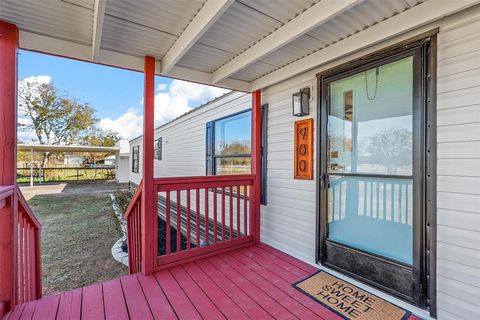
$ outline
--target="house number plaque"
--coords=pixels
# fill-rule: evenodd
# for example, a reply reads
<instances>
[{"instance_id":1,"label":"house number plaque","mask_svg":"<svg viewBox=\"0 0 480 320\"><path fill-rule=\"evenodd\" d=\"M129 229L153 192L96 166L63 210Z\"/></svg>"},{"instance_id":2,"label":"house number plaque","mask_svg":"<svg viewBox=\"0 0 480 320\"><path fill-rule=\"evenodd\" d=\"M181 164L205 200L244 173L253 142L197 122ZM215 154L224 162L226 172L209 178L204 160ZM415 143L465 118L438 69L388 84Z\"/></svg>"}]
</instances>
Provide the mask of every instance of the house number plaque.
<instances>
[{"instance_id":1,"label":"house number plaque","mask_svg":"<svg viewBox=\"0 0 480 320\"><path fill-rule=\"evenodd\" d=\"M299 179L305 179L309 180L313 179L313 119L309 118L304 120L296 121L294 125L295 142L294 171L294 178Z\"/></svg>"}]
</instances>

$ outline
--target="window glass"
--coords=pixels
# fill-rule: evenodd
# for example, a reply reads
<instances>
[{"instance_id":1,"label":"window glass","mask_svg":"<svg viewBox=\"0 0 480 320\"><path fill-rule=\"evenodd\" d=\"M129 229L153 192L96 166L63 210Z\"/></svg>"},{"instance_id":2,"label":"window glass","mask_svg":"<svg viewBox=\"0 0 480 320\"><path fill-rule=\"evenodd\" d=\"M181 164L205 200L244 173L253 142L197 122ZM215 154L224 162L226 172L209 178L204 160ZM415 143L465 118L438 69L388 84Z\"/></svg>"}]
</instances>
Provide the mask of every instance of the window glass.
<instances>
[{"instance_id":1,"label":"window glass","mask_svg":"<svg viewBox=\"0 0 480 320\"><path fill-rule=\"evenodd\" d=\"M407 176L413 175L412 167L413 151L412 145L413 121L413 57L408 57L335 81L331 83L330 106L328 117L327 171L331 175L328 191L328 238L342 244L411 265L413 261L413 179Z\"/></svg>"},{"instance_id":2,"label":"window glass","mask_svg":"<svg viewBox=\"0 0 480 320\"><path fill-rule=\"evenodd\" d=\"M251 174L251 157L229 157L225 158L215 158L215 171L216 175L228 175Z\"/></svg>"},{"instance_id":3,"label":"window glass","mask_svg":"<svg viewBox=\"0 0 480 320\"><path fill-rule=\"evenodd\" d=\"M137 173L139 172L139 146L136 146L132 148L132 172Z\"/></svg>"},{"instance_id":4,"label":"window glass","mask_svg":"<svg viewBox=\"0 0 480 320\"><path fill-rule=\"evenodd\" d=\"M367 173L397 175L412 175L412 142L413 68L413 58L409 57L371 69L331 83L330 92L331 100L328 121L328 169L329 173Z\"/></svg>"},{"instance_id":5,"label":"window glass","mask_svg":"<svg viewBox=\"0 0 480 320\"><path fill-rule=\"evenodd\" d=\"M232 155L237 154L246 155L251 153L251 111L248 111L223 119L216 121L214 129L215 135L215 155Z\"/></svg>"}]
</instances>

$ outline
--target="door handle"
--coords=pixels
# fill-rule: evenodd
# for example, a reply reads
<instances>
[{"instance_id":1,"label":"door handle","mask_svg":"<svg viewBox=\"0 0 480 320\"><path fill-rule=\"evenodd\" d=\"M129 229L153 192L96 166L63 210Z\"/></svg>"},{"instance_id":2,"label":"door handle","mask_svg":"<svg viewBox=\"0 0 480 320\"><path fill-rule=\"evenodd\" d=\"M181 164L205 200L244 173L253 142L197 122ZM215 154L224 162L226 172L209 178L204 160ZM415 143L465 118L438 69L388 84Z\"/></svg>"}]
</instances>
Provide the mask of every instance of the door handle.
<instances>
[{"instance_id":1,"label":"door handle","mask_svg":"<svg viewBox=\"0 0 480 320\"><path fill-rule=\"evenodd\" d=\"M329 178L328 174L322 174L320 180L321 188L324 189L325 189L329 187Z\"/></svg>"}]
</instances>

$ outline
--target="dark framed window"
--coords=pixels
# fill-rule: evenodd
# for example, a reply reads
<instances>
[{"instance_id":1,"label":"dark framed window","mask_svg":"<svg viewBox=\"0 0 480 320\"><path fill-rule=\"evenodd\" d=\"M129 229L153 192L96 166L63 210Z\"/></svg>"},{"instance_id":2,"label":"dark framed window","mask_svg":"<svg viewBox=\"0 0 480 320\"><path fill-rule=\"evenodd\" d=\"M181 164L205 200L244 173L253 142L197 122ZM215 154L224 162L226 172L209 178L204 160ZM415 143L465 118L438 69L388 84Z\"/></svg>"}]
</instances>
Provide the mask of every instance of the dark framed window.
<instances>
[{"instance_id":1,"label":"dark framed window","mask_svg":"<svg viewBox=\"0 0 480 320\"><path fill-rule=\"evenodd\" d=\"M206 123L206 175L223 175L246 174L251 173L251 111L248 110ZM262 176L261 179L261 205L267 205L267 115L268 103L261 106L261 124L262 130L261 153Z\"/></svg>"},{"instance_id":2,"label":"dark framed window","mask_svg":"<svg viewBox=\"0 0 480 320\"><path fill-rule=\"evenodd\" d=\"M132 149L132 167L131 169L133 173L139 173L139 146L134 146Z\"/></svg>"},{"instance_id":3,"label":"dark framed window","mask_svg":"<svg viewBox=\"0 0 480 320\"><path fill-rule=\"evenodd\" d=\"M162 160L162 152L163 154L162 141L163 141L162 137L159 137L156 141L155 139L154 157L157 160Z\"/></svg>"},{"instance_id":4,"label":"dark framed window","mask_svg":"<svg viewBox=\"0 0 480 320\"><path fill-rule=\"evenodd\" d=\"M435 95L435 79L434 52L437 39L433 36L426 39L416 40L318 74L319 100L318 128L319 171L318 188L317 259L324 265L350 276L430 311L435 317L435 243L435 179L435 101L427 98Z\"/></svg>"},{"instance_id":5,"label":"dark framed window","mask_svg":"<svg viewBox=\"0 0 480 320\"><path fill-rule=\"evenodd\" d=\"M251 173L251 110L247 110L207 123L206 134L206 175L226 175L247 174Z\"/></svg>"}]
</instances>

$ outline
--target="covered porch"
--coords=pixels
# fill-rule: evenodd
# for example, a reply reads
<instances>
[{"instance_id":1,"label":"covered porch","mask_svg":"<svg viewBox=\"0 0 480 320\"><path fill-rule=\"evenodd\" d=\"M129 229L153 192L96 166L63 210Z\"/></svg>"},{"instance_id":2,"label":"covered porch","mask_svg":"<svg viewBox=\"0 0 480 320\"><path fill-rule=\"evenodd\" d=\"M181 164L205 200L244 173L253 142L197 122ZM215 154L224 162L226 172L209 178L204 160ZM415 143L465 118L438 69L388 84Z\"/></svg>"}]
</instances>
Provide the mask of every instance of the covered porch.
<instances>
[{"instance_id":1,"label":"covered porch","mask_svg":"<svg viewBox=\"0 0 480 320\"><path fill-rule=\"evenodd\" d=\"M368 0L303 0L278 3L244 0L164 1L138 4L126 1L87 0L27 2L0 0L0 121L2 133L0 139L0 319L147 319L151 318L188 319L341 319L338 315L297 290L292 285L317 271L322 253L318 240L327 227L320 227L319 190L331 187L320 171L320 138L326 146L326 135L321 135L320 126L323 119L315 107L323 97L313 72L314 68L321 66L321 71L371 55L381 49L386 52L394 45L424 41L436 47L437 21L461 12L473 21L479 13L478 0L445 1L441 0L393 0L380 2ZM121 278L42 298L39 225L16 184L17 76L17 52L18 48L141 72L144 76L142 180L126 212L130 275ZM164 76L251 93L251 173L246 175L198 176L155 178L154 173L154 139L155 75ZM428 246L436 246L436 215L428 223L428 245L418 251L418 269L395 262L387 264L406 270L404 282L410 295L405 298L385 289L383 295L427 316L437 317L436 251ZM305 88L311 91L311 146L309 150L311 174L302 180L293 180L293 154L297 156L293 141L292 95ZM261 109L267 95L270 103L280 105L275 114L279 120L272 129L276 133L273 167L277 174L271 182L283 186L274 190L269 207L261 205L263 155ZM165 239L158 239L159 209L164 217ZM434 199L427 204L434 209L436 189L428 190ZM428 108L436 108L434 97L428 96ZM428 158L436 164L435 146ZM367 279L363 284L383 289ZM431 84L431 93L436 94L436 83ZM165 252L160 253L159 243L165 244ZM295 254L297 258L286 254L279 249ZM299 201L288 204L290 197ZM427 127L435 130L436 122ZM464 12L476 6L475 12ZM285 82L295 77L294 84Z\"/></svg>"}]
</instances>

